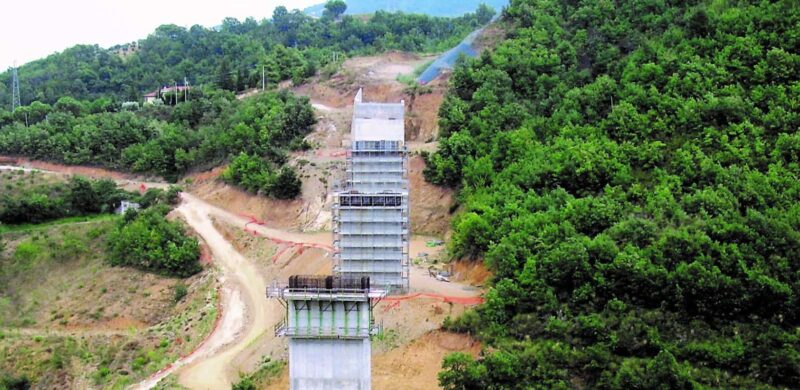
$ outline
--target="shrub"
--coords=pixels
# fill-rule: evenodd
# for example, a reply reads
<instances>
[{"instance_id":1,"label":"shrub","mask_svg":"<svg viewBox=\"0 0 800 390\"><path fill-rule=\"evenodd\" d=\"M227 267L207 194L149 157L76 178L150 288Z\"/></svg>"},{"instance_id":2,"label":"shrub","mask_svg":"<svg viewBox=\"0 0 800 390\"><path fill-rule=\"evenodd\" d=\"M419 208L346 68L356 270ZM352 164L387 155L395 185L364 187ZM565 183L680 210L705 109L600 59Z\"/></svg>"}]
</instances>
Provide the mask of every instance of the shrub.
<instances>
[{"instance_id":1,"label":"shrub","mask_svg":"<svg viewBox=\"0 0 800 390\"><path fill-rule=\"evenodd\" d=\"M183 226L179 223L165 220L166 208L157 207L143 211L131 219L121 221L109 239L110 261L112 265L121 266L128 266L172 276L183 277L188 277L200 271L199 258L199 244L195 238L187 236Z\"/></svg>"},{"instance_id":2,"label":"shrub","mask_svg":"<svg viewBox=\"0 0 800 390\"><path fill-rule=\"evenodd\" d=\"M180 283L174 286L174 290L173 301L176 303L180 302L188 293L188 289L186 285L182 283Z\"/></svg>"}]
</instances>

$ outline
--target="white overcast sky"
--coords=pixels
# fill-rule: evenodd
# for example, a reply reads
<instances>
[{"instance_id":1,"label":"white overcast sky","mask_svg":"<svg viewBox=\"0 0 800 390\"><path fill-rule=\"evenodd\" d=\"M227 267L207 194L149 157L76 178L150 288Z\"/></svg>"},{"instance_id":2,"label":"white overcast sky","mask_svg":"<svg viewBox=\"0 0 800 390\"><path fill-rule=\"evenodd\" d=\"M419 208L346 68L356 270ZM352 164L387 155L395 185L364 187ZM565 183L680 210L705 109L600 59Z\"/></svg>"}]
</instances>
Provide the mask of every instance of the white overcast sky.
<instances>
[{"instance_id":1,"label":"white overcast sky","mask_svg":"<svg viewBox=\"0 0 800 390\"><path fill-rule=\"evenodd\" d=\"M282 4L290 9L302 9L325 0L122 0L8 0L3 2L0 24L0 72L4 71L16 61L18 65L58 52L77 44L98 44L103 48L144 38L162 24L174 24L187 27L197 24L209 27L220 25L223 18L230 16L243 20L248 16L257 19L270 18L275 7Z\"/></svg>"}]
</instances>

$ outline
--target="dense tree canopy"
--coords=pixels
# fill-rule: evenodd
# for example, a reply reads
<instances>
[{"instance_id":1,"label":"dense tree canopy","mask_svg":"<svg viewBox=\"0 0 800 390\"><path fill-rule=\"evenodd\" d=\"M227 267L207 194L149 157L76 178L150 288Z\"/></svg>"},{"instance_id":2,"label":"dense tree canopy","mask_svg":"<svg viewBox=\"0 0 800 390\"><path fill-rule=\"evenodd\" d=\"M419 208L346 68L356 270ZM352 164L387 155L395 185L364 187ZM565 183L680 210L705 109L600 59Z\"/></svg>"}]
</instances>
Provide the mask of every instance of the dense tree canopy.
<instances>
[{"instance_id":1,"label":"dense tree canopy","mask_svg":"<svg viewBox=\"0 0 800 390\"><path fill-rule=\"evenodd\" d=\"M439 152L428 157L427 179L460 188L461 213L453 221L452 255L484 259L496 274L485 305L447 326L476 332L493 347L479 361L462 354L446 358L440 384L449 389L520 388L691 388L696 385L718 388L794 387L800 382L800 318L796 309L800 303L800 113L800 8L795 1L513 0L505 15L511 35L492 52L459 65L451 78L452 88L441 109Z\"/></svg>"},{"instance_id":2,"label":"dense tree canopy","mask_svg":"<svg viewBox=\"0 0 800 390\"><path fill-rule=\"evenodd\" d=\"M344 14L347 9L347 3L343 0L329 0L325 5L325 11L323 16L335 19L337 19Z\"/></svg>"},{"instance_id":3,"label":"dense tree canopy","mask_svg":"<svg viewBox=\"0 0 800 390\"><path fill-rule=\"evenodd\" d=\"M276 166L284 165L286 149L302 147L302 138L310 132L315 120L311 106L306 98L299 98L287 92L261 94L242 101L236 100L232 93L209 89L204 92L193 91L190 99L175 106L159 105L147 105L140 111L117 111L115 106L107 107L96 102L82 102L69 98L62 98L54 106L40 105L41 115L29 120L30 127L25 126L24 118L14 118L4 127L0 128L0 154L24 155L33 158L63 162L69 164L85 164L159 175L173 181L191 167L205 168L215 166L240 153L249 153L266 159Z\"/></svg>"},{"instance_id":4,"label":"dense tree canopy","mask_svg":"<svg viewBox=\"0 0 800 390\"><path fill-rule=\"evenodd\" d=\"M54 219L75 216L81 216L102 213L109 213L119 206L122 200L133 198L133 194L120 189L112 180L99 180L95 181L80 177L74 177L67 183L45 184L19 189L10 185L6 187L0 195L0 224L39 223Z\"/></svg>"},{"instance_id":5,"label":"dense tree canopy","mask_svg":"<svg viewBox=\"0 0 800 390\"><path fill-rule=\"evenodd\" d=\"M266 69L268 83L275 84L284 80L299 81L313 74L332 60L334 52L355 54L372 53L388 50L425 51L443 51L453 46L462 38L485 22L485 10L455 18L438 18L414 14L378 12L368 19L344 15L334 23L331 18L315 19L296 10L291 12L282 6L275 9L272 19L259 22L251 18L242 21L226 17L220 28L210 29L195 25L188 29L173 25L160 26L147 38L133 43L107 49L89 45L79 45L19 67L19 73L23 106L35 101L52 104L66 95L83 101L104 98L138 101L144 93L153 91L165 85L182 84L185 78L193 85L215 85L228 90L241 90L261 84L262 70ZM7 110L11 107L10 71L0 74L0 106ZM344 3L334 1L330 12L339 14Z\"/></svg>"}]
</instances>

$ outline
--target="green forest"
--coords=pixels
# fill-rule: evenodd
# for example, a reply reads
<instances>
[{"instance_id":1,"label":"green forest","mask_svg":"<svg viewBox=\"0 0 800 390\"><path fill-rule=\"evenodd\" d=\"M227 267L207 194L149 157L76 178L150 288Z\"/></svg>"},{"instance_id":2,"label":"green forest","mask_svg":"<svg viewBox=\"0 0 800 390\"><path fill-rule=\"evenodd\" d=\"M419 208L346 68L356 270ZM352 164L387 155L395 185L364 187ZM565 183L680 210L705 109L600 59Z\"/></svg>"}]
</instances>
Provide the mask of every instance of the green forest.
<instances>
[{"instance_id":1,"label":"green forest","mask_svg":"<svg viewBox=\"0 0 800 390\"><path fill-rule=\"evenodd\" d=\"M336 8L321 18L313 18L298 10L290 11L282 6L275 9L272 18L265 20L225 18L219 28L207 28L197 25L187 28L164 24L144 40L107 49L94 45L79 45L19 67L22 105L36 101L52 105L66 95L82 101L110 97L117 101L139 101L144 93L154 91L165 85L183 84L185 79L192 85L215 85L234 92L261 85L262 70L266 70L266 80L272 85L285 80L298 82L324 68L338 56L366 54L391 50L434 52L444 51L455 45L465 36L491 19L495 13L486 7L454 19L379 11L367 18L342 15L344 9ZM0 75L0 106L7 111L11 106L11 73L5 72ZM120 56L116 51L123 48L133 49L131 54Z\"/></svg>"},{"instance_id":2,"label":"green forest","mask_svg":"<svg viewBox=\"0 0 800 390\"><path fill-rule=\"evenodd\" d=\"M479 59L462 61L451 78L451 89L440 111L441 139L438 152L428 156L427 180L459 189L459 208L449 249L453 257L483 259L495 275L483 306L445 324L448 329L475 334L487 345L479 359L456 353L446 358L439 382L446 389L598 388L602 389L795 388L800 381L800 138L800 7L796 1L700 0L513 0L503 16L510 37Z\"/></svg>"},{"instance_id":3,"label":"green forest","mask_svg":"<svg viewBox=\"0 0 800 390\"><path fill-rule=\"evenodd\" d=\"M159 27L152 35L136 44L131 54L119 56L114 48L106 50L95 46L77 46L19 68L23 106L11 111L0 109L0 154L17 155L75 165L90 165L163 177L174 182L191 169L207 169L232 161L223 179L251 191L280 199L292 199L300 194L301 184L295 172L285 165L287 152L310 147L303 140L316 122L309 101L286 92L262 94L239 102L234 93L260 84L263 74L270 88L287 79L299 84L313 75L334 73L343 57L396 49L408 51L442 51L492 18L495 12L484 6L457 19L379 12L367 18L343 15L347 4L331 1L321 19L278 6L271 20L239 20L227 18L217 30L197 26L187 29L169 25ZM187 92L159 94L156 104L139 106L142 94L168 84L183 83L185 76L195 88ZM9 73L0 75L0 106L10 106Z\"/></svg>"},{"instance_id":4,"label":"green forest","mask_svg":"<svg viewBox=\"0 0 800 390\"><path fill-rule=\"evenodd\" d=\"M114 104L106 105L107 99L83 102L67 97L59 99L53 106L37 102L16 110L12 116L0 117L5 126L0 129L0 154L23 155L33 158L75 165L92 165L133 172L157 175L175 181L190 168L211 168L242 152L263 156L265 163L279 167L285 164L287 150L304 147L303 137L311 131L316 120L307 98L301 98L287 92L273 92L261 94L247 100L237 100L231 92L209 89L204 92L193 90L188 101L174 105L146 105L140 110L118 110Z\"/></svg>"}]
</instances>

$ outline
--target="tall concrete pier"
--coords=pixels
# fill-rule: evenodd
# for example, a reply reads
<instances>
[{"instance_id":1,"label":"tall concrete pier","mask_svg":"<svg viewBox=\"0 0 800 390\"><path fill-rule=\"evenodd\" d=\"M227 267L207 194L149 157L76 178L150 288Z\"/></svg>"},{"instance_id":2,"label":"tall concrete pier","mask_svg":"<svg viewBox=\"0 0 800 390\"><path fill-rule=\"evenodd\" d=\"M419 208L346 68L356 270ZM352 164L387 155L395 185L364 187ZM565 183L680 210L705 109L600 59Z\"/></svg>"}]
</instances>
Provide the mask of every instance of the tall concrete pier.
<instances>
[{"instance_id":1,"label":"tall concrete pier","mask_svg":"<svg viewBox=\"0 0 800 390\"><path fill-rule=\"evenodd\" d=\"M370 337L380 330L375 325L372 314L373 305L386 294L384 290L371 289L369 277L358 278L331 276L292 276L287 286L274 284L268 288L267 297L280 299L286 310L286 317L276 328L276 335L289 338L290 390L369 390L371 386L371 346Z\"/></svg>"}]
</instances>

